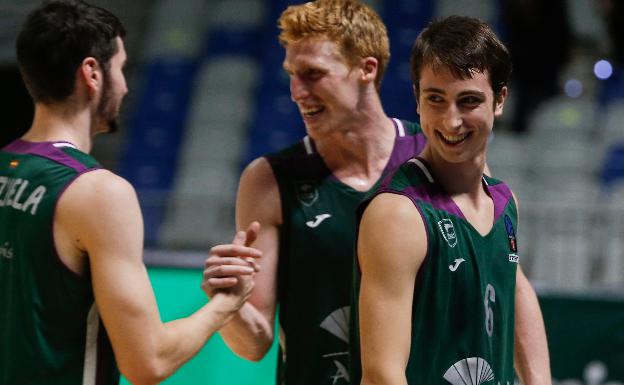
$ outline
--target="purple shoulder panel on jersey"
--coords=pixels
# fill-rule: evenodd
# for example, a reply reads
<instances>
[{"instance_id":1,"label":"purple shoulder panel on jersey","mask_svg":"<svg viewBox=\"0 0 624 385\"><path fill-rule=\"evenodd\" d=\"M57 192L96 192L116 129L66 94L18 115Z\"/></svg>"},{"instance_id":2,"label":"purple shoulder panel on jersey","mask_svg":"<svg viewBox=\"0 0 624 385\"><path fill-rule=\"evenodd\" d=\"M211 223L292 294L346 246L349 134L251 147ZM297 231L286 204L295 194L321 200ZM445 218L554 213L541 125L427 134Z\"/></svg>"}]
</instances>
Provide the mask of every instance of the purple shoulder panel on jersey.
<instances>
[{"instance_id":1,"label":"purple shoulder panel on jersey","mask_svg":"<svg viewBox=\"0 0 624 385\"><path fill-rule=\"evenodd\" d=\"M89 168L87 167L64 152L60 149L54 146L54 142L29 142L21 139L17 139L5 147L4 147L3 151L19 154L25 154L36 155L56 162L65 166L73 169L80 173L85 171Z\"/></svg>"},{"instance_id":2,"label":"purple shoulder panel on jersey","mask_svg":"<svg viewBox=\"0 0 624 385\"><path fill-rule=\"evenodd\" d=\"M426 186L411 186L401 191L415 203L419 201L431 204L436 210L442 210L447 212L450 214L460 218L465 219L464 215L456 204L445 194L440 192L438 193L431 191L431 189Z\"/></svg>"},{"instance_id":3,"label":"purple shoulder panel on jersey","mask_svg":"<svg viewBox=\"0 0 624 385\"><path fill-rule=\"evenodd\" d=\"M488 189L491 197L494 202L494 221L497 221L504 211L509 201L513 199L512 193L508 186L504 183L500 183L492 186L488 185Z\"/></svg>"},{"instance_id":4,"label":"purple shoulder panel on jersey","mask_svg":"<svg viewBox=\"0 0 624 385\"><path fill-rule=\"evenodd\" d=\"M426 145L427 140L423 133L419 133L414 135L397 136L391 156L386 167L386 172L392 172L410 159L420 154Z\"/></svg>"}]
</instances>

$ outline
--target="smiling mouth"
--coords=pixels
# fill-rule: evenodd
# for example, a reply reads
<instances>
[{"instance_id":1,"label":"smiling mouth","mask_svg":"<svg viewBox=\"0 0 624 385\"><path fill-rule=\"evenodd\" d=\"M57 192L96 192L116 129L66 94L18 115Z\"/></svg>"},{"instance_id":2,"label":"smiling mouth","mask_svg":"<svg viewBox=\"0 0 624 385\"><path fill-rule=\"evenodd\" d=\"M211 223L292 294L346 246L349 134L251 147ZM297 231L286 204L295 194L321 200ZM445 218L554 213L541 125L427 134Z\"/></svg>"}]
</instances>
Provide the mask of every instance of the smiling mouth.
<instances>
[{"instance_id":1,"label":"smiling mouth","mask_svg":"<svg viewBox=\"0 0 624 385\"><path fill-rule=\"evenodd\" d=\"M446 143L450 145L456 145L462 142L468 137L470 136L470 133L465 133L457 135L445 135L438 131L436 131L437 134L439 138L440 138Z\"/></svg>"},{"instance_id":2,"label":"smiling mouth","mask_svg":"<svg viewBox=\"0 0 624 385\"><path fill-rule=\"evenodd\" d=\"M303 108L300 110L303 117L306 118L312 117L317 115L324 111L326 109L322 106L320 107L315 108L303 109Z\"/></svg>"}]
</instances>

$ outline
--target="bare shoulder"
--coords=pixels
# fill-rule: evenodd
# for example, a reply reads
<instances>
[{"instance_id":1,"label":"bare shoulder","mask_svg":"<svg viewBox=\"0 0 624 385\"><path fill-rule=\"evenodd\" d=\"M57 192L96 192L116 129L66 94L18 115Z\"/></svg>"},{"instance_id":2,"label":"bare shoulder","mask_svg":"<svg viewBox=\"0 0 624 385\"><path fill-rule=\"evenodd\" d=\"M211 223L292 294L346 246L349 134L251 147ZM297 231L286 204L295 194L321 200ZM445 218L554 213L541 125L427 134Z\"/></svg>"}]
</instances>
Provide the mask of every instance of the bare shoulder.
<instances>
[{"instance_id":1,"label":"bare shoulder","mask_svg":"<svg viewBox=\"0 0 624 385\"><path fill-rule=\"evenodd\" d=\"M403 195L390 193L383 193L376 196L364 211L360 226L358 245L358 254L367 256L375 260L385 263L389 261L384 255L392 255L393 257L390 261L400 264L407 259L418 261L422 260L426 254L427 244L426 230L423 219L418 210L409 198ZM365 249L370 252L361 253Z\"/></svg>"},{"instance_id":2,"label":"bare shoulder","mask_svg":"<svg viewBox=\"0 0 624 385\"><path fill-rule=\"evenodd\" d=\"M59 225L72 236L80 240L81 248L87 248L89 241L94 241L95 236L102 238L118 236L116 232L137 232L136 228L142 227L142 218L138 201L135 191L129 182L117 175L107 170L96 170L81 175L71 184L61 196L58 203L56 213L56 220ZM94 230L107 228L106 232Z\"/></svg>"},{"instance_id":3,"label":"bare shoulder","mask_svg":"<svg viewBox=\"0 0 624 385\"><path fill-rule=\"evenodd\" d=\"M381 193L373 198L367 207L364 214L366 216L372 217L375 221L385 221L397 223L397 220L406 220L411 221L418 220L423 221L416 208L410 199L404 195L389 193Z\"/></svg>"},{"instance_id":4,"label":"bare shoulder","mask_svg":"<svg viewBox=\"0 0 624 385\"><path fill-rule=\"evenodd\" d=\"M519 208L519 201L515 193L510 189L510 190L512 194L513 199L517 208Z\"/></svg>"},{"instance_id":5,"label":"bare shoulder","mask_svg":"<svg viewBox=\"0 0 624 385\"><path fill-rule=\"evenodd\" d=\"M254 160L248 165L245 168L242 173L240 180L240 185L251 185L249 186L261 190L258 192L263 192L278 191L277 181L276 180L272 169L268 161L265 157L259 157Z\"/></svg>"},{"instance_id":6,"label":"bare shoulder","mask_svg":"<svg viewBox=\"0 0 624 385\"><path fill-rule=\"evenodd\" d=\"M62 196L62 198L68 205L85 200L89 200L94 205L111 202L119 202L120 200L136 198L136 194L131 184L123 178L107 170L102 169L85 173L81 175L72 183L68 187Z\"/></svg>"},{"instance_id":7,"label":"bare shoulder","mask_svg":"<svg viewBox=\"0 0 624 385\"><path fill-rule=\"evenodd\" d=\"M259 220L263 226L268 223L277 224L281 223L281 204L279 188L271 166L266 158L260 157L251 162L244 170L240 178L237 199L237 217L241 225L246 226L251 220Z\"/></svg>"}]
</instances>

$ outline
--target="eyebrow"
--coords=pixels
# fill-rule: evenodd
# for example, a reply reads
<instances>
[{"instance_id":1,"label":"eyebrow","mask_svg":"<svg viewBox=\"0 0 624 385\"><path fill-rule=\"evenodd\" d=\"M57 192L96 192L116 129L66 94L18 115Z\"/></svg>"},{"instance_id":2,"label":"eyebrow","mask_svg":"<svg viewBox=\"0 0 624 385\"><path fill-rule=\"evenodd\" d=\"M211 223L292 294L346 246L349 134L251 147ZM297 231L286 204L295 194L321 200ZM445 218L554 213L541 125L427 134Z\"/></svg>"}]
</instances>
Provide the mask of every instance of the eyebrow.
<instances>
[{"instance_id":1,"label":"eyebrow","mask_svg":"<svg viewBox=\"0 0 624 385\"><path fill-rule=\"evenodd\" d=\"M468 95L478 95L482 97L485 97L485 93L481 91L473 90L466 90L468 91L463 91L458 94L458 97L460 97ZM429 93L434 93L445 94L447 93L443 90L435 87L430 87L423 89L422 92Z\"/></svg>"},{"instance_id":2,"label":"eyebrow","mask_svg":"<svg viewBox=\"0 0 624 385\"><path fill-rule=\"evenodd\" d=\"M422 92L429 92L445 94L445 92L441 89L433 87L430 87L423 89Z\"/></svg>"}]
</instances>

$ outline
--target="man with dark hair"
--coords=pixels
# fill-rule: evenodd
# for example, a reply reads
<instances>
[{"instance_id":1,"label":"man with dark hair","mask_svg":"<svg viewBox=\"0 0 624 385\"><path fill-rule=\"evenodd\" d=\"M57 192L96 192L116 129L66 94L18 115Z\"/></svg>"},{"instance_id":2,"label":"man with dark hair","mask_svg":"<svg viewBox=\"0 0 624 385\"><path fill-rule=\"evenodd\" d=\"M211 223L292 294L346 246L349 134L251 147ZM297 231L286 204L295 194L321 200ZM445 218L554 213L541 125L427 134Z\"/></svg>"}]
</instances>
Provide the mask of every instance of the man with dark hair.
<instances>
[{"instance_id":1,"label":"man with dark hair","mask_svg":"<svg viewBox=\"0 0 624 385\"><path fill-rule=\"evenodd\" d=\"M0 385L33 384L59 385L86 384L117 384L119 375L117 368L134 384L154 384L163 380L194 355L214 332L230 318L246 300L253 286L252 276L256 270L253 262L239 267L238 278L230 289L217 291L210 302L189 317L162 324L142 258L143 222L135 192L126 180L100 167L95 159L88 155L94 134L112 131L117 125L120 105L127 91L123 68L126 58L123 41L124 29L118 19L108 11L81 1L60 0L45 2L28 16L17 42L18 63L26 84L35 102L35 117L26 135L0 150L0 342ZM248 237L253 238L258 230L256 223L245 232L238 232L232 244L213 249L213 253L257 258L260 252L243 246Z\"/></svg>"},{"instance_id":2,"label":"man with dark hair","mask_svg":"<svg viewBox=\"0 0 624 385\"><path fill-rule=\"evenodd\" d=\"M417 38L412 54L412 75L421 125L428 142L421 154L411 159L385 180L376 195L363 207L357 248L361 277L359 312L363 385L382 384L514 384L514 363L523 384L547 384L551 382L544 326L535 294L519 267L517 236L517 204L511 190L502 182L484 174L487 145L495 118L502 115L511 67L509 53L487 24L472 18L453 16L430 24Z\"/></svg>"}]
</instances>

